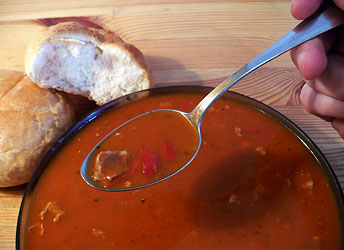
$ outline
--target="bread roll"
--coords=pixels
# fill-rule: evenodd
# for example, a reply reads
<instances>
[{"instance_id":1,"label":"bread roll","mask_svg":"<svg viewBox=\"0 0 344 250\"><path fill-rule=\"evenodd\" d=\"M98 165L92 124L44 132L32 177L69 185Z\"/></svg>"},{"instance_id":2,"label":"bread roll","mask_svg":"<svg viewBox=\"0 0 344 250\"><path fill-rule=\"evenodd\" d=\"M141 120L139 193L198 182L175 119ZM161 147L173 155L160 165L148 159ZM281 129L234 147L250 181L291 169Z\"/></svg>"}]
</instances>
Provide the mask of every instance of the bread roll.
<instances>
[{"instance_id":1,"label":"bread roll","mask_svg":"<svg viewBox=\"0 0 344 250\"><path fill-rule=\"evenodd\" d=\"M63 94L56 91L40 88L22 73L13 71L0 71L0 187L6 187L18 185L28 182L34 170L43 156L47 151L57 140L74 122L74 111L72 106L67 97Z\"/></svg>"},{"instance_id":2,"label":"bread roll","mask_svg":"<svg viewBox=\"0 0 344 250\"><path fill-rule=\"evenodd\" d=\"M78 23L67 22L58 24L41 33L41 36L37 38L28 45L25 60L25 70L32 80L40 86L44 88L53 88L77 95L81 95L93 100L99 104L103 104L123 95L148 88L152 86L151 73L142 53L134 46L125 42L117 35L111 32L106 32L103 30L86 27Z\"/></svg>"}]
</instances>

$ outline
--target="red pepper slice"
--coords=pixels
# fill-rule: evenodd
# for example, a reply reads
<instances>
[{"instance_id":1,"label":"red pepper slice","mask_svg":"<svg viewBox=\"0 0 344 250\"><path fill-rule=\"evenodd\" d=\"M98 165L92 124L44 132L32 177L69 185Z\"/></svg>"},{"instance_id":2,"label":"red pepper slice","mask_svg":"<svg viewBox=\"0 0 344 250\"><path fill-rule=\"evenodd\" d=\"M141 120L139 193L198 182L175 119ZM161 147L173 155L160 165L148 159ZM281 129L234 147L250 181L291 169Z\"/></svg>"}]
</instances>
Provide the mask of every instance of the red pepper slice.
<instances>
[{"instance_id":1,"label":"red pepper slice","mask_svg":"<svg viewBox=\"0 0 344 250\"><path fill-rule=\"evenodd\" d=\"M155 152L150 148L146 146L143 146L141 150L141 155L142 169L143 167L142 171L144 175L149 176L157 172L157 157Z\"/></svg>"}]
</instances>

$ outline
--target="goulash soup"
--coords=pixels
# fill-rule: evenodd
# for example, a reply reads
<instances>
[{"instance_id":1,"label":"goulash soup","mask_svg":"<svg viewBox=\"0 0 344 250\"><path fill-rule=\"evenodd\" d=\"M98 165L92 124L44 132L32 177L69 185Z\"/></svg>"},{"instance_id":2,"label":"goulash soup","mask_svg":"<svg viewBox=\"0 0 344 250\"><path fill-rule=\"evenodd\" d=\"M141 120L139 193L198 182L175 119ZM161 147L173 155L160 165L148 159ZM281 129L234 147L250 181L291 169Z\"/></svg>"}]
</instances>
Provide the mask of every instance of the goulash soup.
<instances>
[{"instance_id":1,"label":"goulash soup","mask_svg":"<svg viewBox=\"0 0 344 250\"><path fill-rule=\"evenodd\" d=\"M210 108L202 123L202 144L198 155L184 170L166 181L138 190L122 192L108 192L95 189L85 183L80 174L80 166L91 149L107 134L124 122L147 111L164 108L190 112L205 95L191 91L152 95L109 110L88 124L69 140L56 154L45 169L33 191L28 214L23 222L22 245L27 249L65 249L69 248L94 249L275 249L343 249L342 226L338 207L324 171L307 147L289 130L279 122L263 112L227 97L221 98ZM127 138L132 142L137 142L140 150L134 161L138 178L151 178L169 164L164 164L188 151L180 146L191 137L179 137L179 145L169 144L178 131L167 133L165 141L155 141L156 130L148 127L142 132L142 138ZM130 164L132 156L125 148L115 148L116 160ZM129 172L125 163L123 168L111 176L103 185L108 185ZM156 122L156 129L165 127L168 117Z\"/></svg>"}]
</instances>

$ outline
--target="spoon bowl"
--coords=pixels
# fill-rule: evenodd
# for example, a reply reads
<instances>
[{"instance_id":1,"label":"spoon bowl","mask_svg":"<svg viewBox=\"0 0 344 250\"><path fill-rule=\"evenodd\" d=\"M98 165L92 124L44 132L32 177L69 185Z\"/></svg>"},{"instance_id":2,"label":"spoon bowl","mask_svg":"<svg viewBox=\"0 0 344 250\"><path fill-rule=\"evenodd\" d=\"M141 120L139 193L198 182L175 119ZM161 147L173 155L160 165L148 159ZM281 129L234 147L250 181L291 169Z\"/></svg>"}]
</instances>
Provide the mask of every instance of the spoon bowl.
<instances>
[{"instance_id":1,"label":"spoon bowl","mask_svg":"<svg viewBox=\"0 0 344 250\"><path fill-rule=\"evenodd\" d=\"M302 22L258 56L252 60L226 79L205 97L189 114L178 110L168 110L168 112L179 114L179 119L182 117L196 132L198 136L198 146L194 152L185 163L177 166L173 172L156 179L152 179L150 182L139 185L135 185L122 188L116 188L100 187L96 185L89 176L88 171L90 164L90 159L95 157L94 154L97 148L101 146L109 137L120 129L136 121L152 114L162 112L167 110L157 110L145 113L134 118L126 122L114 130L93 148L82 164L80 173L86 182L93 187L107 191L122 191L136 189L155 184L171 177L186 167L196 156L201 146L201 127L202 121L206 113L214 102L231 87L251 72L268 62L293 48L344 23L344 13L334 5L329 5L322 8L316 13Z\"/></svg>"},{"instance_id":2,"label":"spoon bowl","mask_svg":"<svg viewBox=\"0 0 344 250\"><path fill-rule=\"evenodd\" d=\"M83 162L80 173L82 177L88 184L97 189L105 191L127 191L149 186L154 183L158 183L167 179L178 173L188 165L194 158L197 154L201 146L201 138L200 125L194 124L190 117L190 113L172 109L160 109L147 112L130 119L113 130L108 134L92 149ZM152 183L152 178L147 177L142 179L133 178L129 176L123 180L116 181L115 185L111 185L111 182L103 182L96 178L94 172L99 170L94 167L98 162L97 156L102 152L120 152L118 151L113 151L114 146L118 150L123 148L117 148L111 143L115 140L119 141L119 135L123 133L125 138L126 130L130 130L131 125L134 129L132 133L136 133L139 137L145 130L148 121L149 127L154 128L156 121L156 117L160 117L164 118L166 115L172 117L177 117L180 121L184 122L182 126L188 129L188 131L181 129L178 130L178 136L173 138L179 139L177 137L183 138L193 134L192 140L186 139L183 141L187 142L186 148L191 148L192 150L182 160L181 166L175 164L171 167L167 167L160 171L159 175L155 175ZM134 145L133 148L127 140L126 142L119 142L118 144L131 148L135 152L142 151L141 147ZM165 124L165 130L173 129L179 124L170 123ZM161 133L157 135L159 141L165 140L165 133ZM109 141L110 146L101 148L101 147ZM111 179L111 173L104 178ZM144 127L140 128L141 123L145 125ZM130 182L130 186L128 186L128 182ZM172 144L178 144L177 142Z\"/></svg>"}]
</instances>

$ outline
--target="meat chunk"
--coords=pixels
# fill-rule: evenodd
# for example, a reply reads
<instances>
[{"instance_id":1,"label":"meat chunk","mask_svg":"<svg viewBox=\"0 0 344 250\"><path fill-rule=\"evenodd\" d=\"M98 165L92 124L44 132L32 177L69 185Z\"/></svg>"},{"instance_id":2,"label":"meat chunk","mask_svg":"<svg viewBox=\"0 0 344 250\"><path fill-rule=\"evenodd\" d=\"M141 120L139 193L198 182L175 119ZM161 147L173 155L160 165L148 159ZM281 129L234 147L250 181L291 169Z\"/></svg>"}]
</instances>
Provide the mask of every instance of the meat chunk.
<instances>
[{"instance_id":1,"label":"meat chunk","mask_svg":"<svg viewBox=\"0 0 344 250\"><path fill-rule=\"evenodd\" d=\"M37 231L37 229L39 233L43 238L45 230L44 225L45 221L50 220L51 220L55 223L59 221L60 221L61 216L66 212L57 205L56 201L49 201L44 208L40 212L40 216L41 222L38 222L30 226L26 229L30 232Z\"/></svg>"},{"instance_id":2,"label":"meat chunk","mask_svg":"<svg viewBox=\"0 0 344 250\"><path fill-rule=\"evenodd\" d=\"M128 171L128 155L127 151L121 150L123 151L103 151L99 152L96 158L95 171L93 176L94 180L101 181L107 180L110 181Z\"/></svg>"},{"instance_id":3,"label":"meat chunk","mask_svg":"<svg viewBox=\"0 0 344 250\"><path fill-rule=\"evenodd\" d=\"M40 214L41 216L41 220L44 220L46 215L50 212L53 216L53 222L57 222L59 221L61 216L64 214L64 210L63 210L59 207L55 201L51 202L50 200L46 205L44 209L42 210Z\"/></svg>"},{"instance_id":4,"label":"meat chunk","mask_svg":"<svg viewBox=\"0 0 344 250\"><path fill-rule=\"evenodd\" d=\"M34 230L39 230L40 237L41 236L45 235L44 234L44 227L43 223L38 223L38 222L28 227L28 231L31 232L36 231Z\"/></svg>"}]
</instances>

